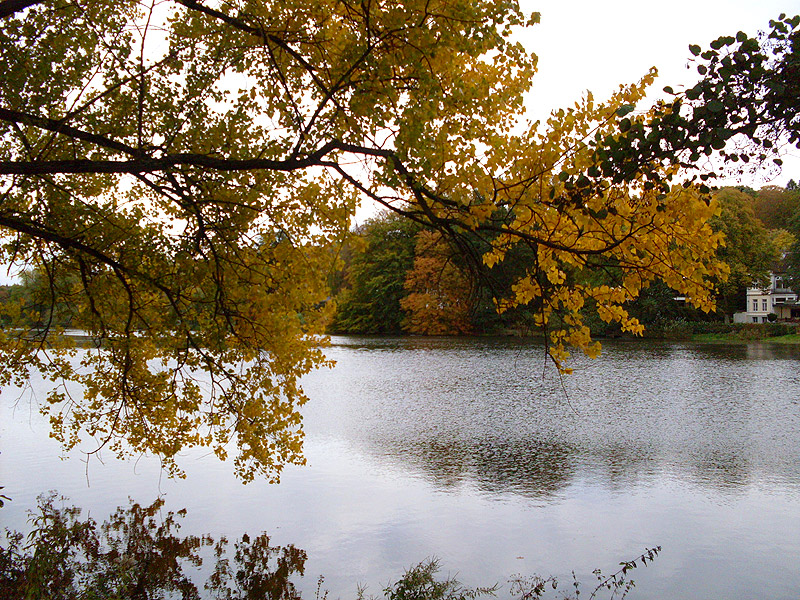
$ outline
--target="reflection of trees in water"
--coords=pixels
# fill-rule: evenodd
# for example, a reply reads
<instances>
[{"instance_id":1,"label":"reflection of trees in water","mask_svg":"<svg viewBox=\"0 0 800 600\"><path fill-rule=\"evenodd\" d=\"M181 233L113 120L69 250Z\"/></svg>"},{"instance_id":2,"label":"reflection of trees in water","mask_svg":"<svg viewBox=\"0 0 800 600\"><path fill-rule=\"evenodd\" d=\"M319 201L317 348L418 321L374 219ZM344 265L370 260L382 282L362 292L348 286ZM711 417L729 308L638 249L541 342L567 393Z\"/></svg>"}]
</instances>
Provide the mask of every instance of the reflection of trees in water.
<instances>
[{"instance_id":1,"label":"reflection of trees in water","mask_svg":"<svg viewBox=\"0 0 800 600\"><path fill-rule=\"evenodd\" d=\"M91 518L81 519L79 507L57 507L56 495L40 497L38 509L29 520L34 530L26 537L17 532L8 532L0 553L0 598L44 598L53 599L120 598L142 600L179 597L188 600L199 598L200 594L187 569L202 564L202 547L213 546L216 565L205 586L211 597L220 600L296 600L300 597L290 579L294 573L303 574L306 552L293 546L271 547L266 532L252 539L245 535L234 544L234 556L229 558L225 537L216 542L207 535L182 537L178 532L185 510L162 515L163 498L146 507L134 503L128 508L120 508L100 526Z\"/></svg>"},{"instance_id":2,"label":"reflection of trees in water","mask_svg":"<svg viewBox=\"0 0 800 600\"><path fill-rule=\"evenodd\" d=\"M766 342L751 342L746 345L746 357L750 360L758 359L759 360L797 360L797 346L792 344L785 344Z\"/></svg>"},{"instance_id":3,"label":"reflection of trees in water","mask_svg":"<svg viewBox=\"0 0 800 600\"><path fill-rule=\"evenodd\" d=\"M672 349L676 357L685 357L687 350L700 359L723 360L729 362L739 363L743 361L764 360L798 360L798 350L796 344L786 344L757 340L750 341L728 341L716 343L697 343L685 342L681 343L652 341L654 346L661 345Z\"/></svg>"},{"instance_id":4,"label":"reflection of trees in water","mask_svg":"<svg viewBox=\"0 0 800 600\"><path fill-rule=\"evenodd\" d=\"M422 473L438 487L453 487L468 479L493 492L545 496L556 492L572 481L596 483L619 491L666 476L724 493L735 493L743 487L762 481L800 482L800 464L794 459L800 438L800 412L796 411L800 377L797 347L758 342L735 344L704 344L655 341L607 341L603 359L582 362L574 375L564 379L568 403L558 380L549 376L537 380L529 371L538 346L528 341L515 345L503 340L435 338L342 338L337 393L321 387L320 396L332 395L327 414L313 423L318 429L333 432L367 453Z\"/></svg>"},{"instance_id":5,"label":"reflection of trees in water","mask_svg":"<svg viewBox=\"0 0 800 600\"><path fill-rule=\"evenodd\" d=\"M531 439L503 440L499 439L475 440L464 438L417 437L412 439L395 441L381 440L380 448L391 450L391 458L419 469L437 485L446 488L454 487L468 479L473 481L482 489L489 492L504 492L511 491L531 497L548 497L557 493L567 485L575 473L574 450L568 446L554 442Z\"/></svg>"},{"instance_id":6,"label":"reflection of trees in water","mask_svg":"<svg viewBox=\"0 0 800 600\"><path fill-rule=\"evenodd\" d=\"M714 448L708 452L695 456L693 462L695 476L702 484L712 486L721 490L730 490L746 486L751 480L753 466L742 453L731 449L724 449Z\"/></svg>"},{"instance_id":7,"label":"reflection of trees in water","mask_svg":"<svg viewBox=\"0 0 800 600\"><path fill-rule=\"evenodd\" d=\"M592 478L598 480L604 485L615 491L623 491L628 490L638 482L656 472L657 466L663 462L663 458L654 447L645 445L627 445L619 443L609 443L604 445L583 449L583 471L590 474Z\"/></svg>"},{"instance_id":8,"label":"reflection of trees in water","mask_svg":"<svg viewBox=\"0 0 800 600\"><path fill-rule=\"evenodd\" d=\"M721 448L711 445L677 451L679 457L660 446L612 443L577 445L534 439L500 440L496 439L472 440L467 438L418 437L408 440L371 440L369 451L404 466L420 472L436 486L445 489L453 489L468 480L487 493L512 493L533 498L546 498L555 496L578 479L592 481L616 491L624 491L665 471L721 492L731 492L746 486L753 480L755 467L744 448Z\"/></svg>"},{"instance_id":9,"label":"reflection of trees in water","mask_svg":"<svg viewBox=\"0 0 800 600\"><path fill-rule=\"evenodd\" d=\"M743 449L721 448L712 445L678 451L674 454L654 446L642 446L636 447L614 444L590 449L582 461L582 470L614 491L623 492L630 489L636 484L665 472L675 475L684 480L725 493L729 493L748 485L754 477L752 461Z\"/></svg>"}]
</instances>

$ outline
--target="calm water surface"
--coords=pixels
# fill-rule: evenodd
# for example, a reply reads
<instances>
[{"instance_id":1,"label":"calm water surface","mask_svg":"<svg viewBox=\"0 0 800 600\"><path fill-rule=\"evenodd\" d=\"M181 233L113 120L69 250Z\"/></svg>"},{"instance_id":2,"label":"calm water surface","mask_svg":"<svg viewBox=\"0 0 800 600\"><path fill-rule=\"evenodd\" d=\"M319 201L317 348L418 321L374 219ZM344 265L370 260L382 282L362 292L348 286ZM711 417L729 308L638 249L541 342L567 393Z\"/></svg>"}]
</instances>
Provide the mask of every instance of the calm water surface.
<instances>
[{"instance_id":1,"label":"calm water surface","mask_svg":"<svg viewBox=\"0 0 800 600\"><path fill-rule=\"evenodd\" d=\"M576 374L560 379L547 364L538 343L504 339L400 339L337 337L329 353L338 366L309 375L304 383L312 401L304 408L309 466L289 469L278 486L237 483L229 466L201 453L188 453L183 462L188 478L177 481L163 478L156 460L84 462L78 452L63 460L27 396L8 388L0 396L0 479L12 501L0 510L2 525L20 529L39 492L55 488L100 520L129 497L147 504L163 493L169 509L188 508L182 532L234 536L268 531L274 544L293 544L308 551L306 575L297 585L311 599L319 574L334 597L354 597L357 582L376 594L408 566L437 555L445 569L469 585L504 584L513 574L557 575L566 585L573 569L589 583L593 568L614 571L619 561L636 557L646 547L660 545L664 550L652 566L634 573L637 586L630 598L799 598L800 586L800 347L761 344L701 345L650 342L606 343L600 360L576 359ZM39 384L33 384L33 402L44 394Z\"/></svg>"}]
</instances>

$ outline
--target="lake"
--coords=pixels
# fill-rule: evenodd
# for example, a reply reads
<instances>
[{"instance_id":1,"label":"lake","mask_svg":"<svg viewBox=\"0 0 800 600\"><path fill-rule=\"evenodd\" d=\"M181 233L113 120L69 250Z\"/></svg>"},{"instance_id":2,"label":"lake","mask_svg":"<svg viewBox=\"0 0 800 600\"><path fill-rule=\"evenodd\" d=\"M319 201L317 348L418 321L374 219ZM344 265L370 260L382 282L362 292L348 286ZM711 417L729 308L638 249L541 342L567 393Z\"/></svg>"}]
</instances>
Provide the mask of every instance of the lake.
<instances>
[{"instance_id":1,"label":"lake","mask_svg":"<svg viewBox=\"0 0 800 600\"><path fill-rule=\"evenodd\" d=\"M311 401L304 409L308 466L287 469L279 486L258 482L244 486L234 479L231 467L204 453L192 452L183 458L186 480L168 480L152 456L125 463L104 455L86 462L77 451L64 460L31 402L44 395L36 380L27 392L6 388L0 395L0 483L11 500L0 511L3 526L21 529L38 493L54 488L100 521L129 498L148 504L162 493L168 509L188 508L181 532L234 536L268 531L273 544L293 544L309 553L304 578L295 581L306 598L313 598L319 574L332 597L353 598L359 582L375 595L407 567L436 555L444 570L470 585L505 584L513 574L557 575L566 589L573 572L589 584L595 567L611 573L622 560L635 558L647 547L663 547L653 564L632 573L637 585L629 598L798 598L800 584L800 346L769 344L701 344L648 341L606 342L601 359L574 359L575 374L559 378L537 341L497 338L379 338L335 337L327 354L338 362L334 369L315 372L304 379Z\"/></svg>"}]
</instances>

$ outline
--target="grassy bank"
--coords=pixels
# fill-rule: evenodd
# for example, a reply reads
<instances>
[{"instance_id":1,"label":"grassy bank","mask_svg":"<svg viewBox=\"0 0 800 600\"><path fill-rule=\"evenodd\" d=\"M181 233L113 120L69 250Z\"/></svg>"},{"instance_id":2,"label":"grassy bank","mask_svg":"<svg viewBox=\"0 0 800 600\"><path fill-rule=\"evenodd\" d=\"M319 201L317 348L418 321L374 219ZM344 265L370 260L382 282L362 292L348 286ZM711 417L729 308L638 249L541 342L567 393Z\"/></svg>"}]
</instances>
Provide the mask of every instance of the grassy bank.
<instances>
[{"instance_id":1,"label":"grassy bank","mask_svg":"<svg viewBox=\"0 0 800 600\"><path fill-rule=\"evenodd\" d=\"M689 337L690 341L705 342L728 342L758 340L771 343L790 344L800 344L800 334L790 334L778 336L764 337L755 338L751 337L742 337L734 333L707 333L703 334L694 334Z\"/></svg>"},{"instance_id":2,"label":"grassy bank","mask_svg":"<svg viewBox=\"0 0 800 600\"><path fill-rule=\"evenodd\" d=\"M702 342L764 341L789 344L800 343L800 325L793 323L730 323L675 320L651 325L646 328L645 337L656 339L688 340Z\"/></svg>"}]
</instances>

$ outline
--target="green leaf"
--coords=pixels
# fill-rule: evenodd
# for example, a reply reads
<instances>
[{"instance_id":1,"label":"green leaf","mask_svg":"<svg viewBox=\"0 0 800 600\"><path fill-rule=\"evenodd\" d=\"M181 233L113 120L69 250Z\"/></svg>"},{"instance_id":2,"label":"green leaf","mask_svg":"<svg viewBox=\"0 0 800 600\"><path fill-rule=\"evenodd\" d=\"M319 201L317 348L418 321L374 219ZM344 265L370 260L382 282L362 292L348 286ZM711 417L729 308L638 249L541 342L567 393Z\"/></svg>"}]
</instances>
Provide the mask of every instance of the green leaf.
<instances>
[{"instance_id":1,"label":"green leaf","mask_svg":"<svg viewBox=\"0 0 800 600\"><path fill-rule=\"evenodd\" d=\"M699 55L701 51L701 46L692 44L688 46L690 51L695 57Z\"/></svg>"},{"instance_id":2,"label":"green leaf","mask_svg":"<svg viewBox=\"0 0 800 600\"><path fill-rule=\"evenodd\" d=\"M627 104L622 106L616 110L616 115L620 117L624 117L626 115L630 113L634 110L635 106L631 104Z\"/></svg>"},{"instance_id":3,"label":"green leaf","mask_svg":"<svg viewBox=\"0 0 800 600\"><path fill-rule=\"evenodd\" d=\"M700 96L700 90L696 87L690 89L686 91L686 97L690 100L697 100Z\"/></svg>"},{"instance_id":4,"label":"green leaf","mask_svg":"<svg viewBox=\"0 0 800 600\"><path fill-rule=\"evenodd\" d=\"M710 47L715 50L717 50L721 49L724 44L723 38L718 38L710 43Z\"/></svg>"}]
</instances>

